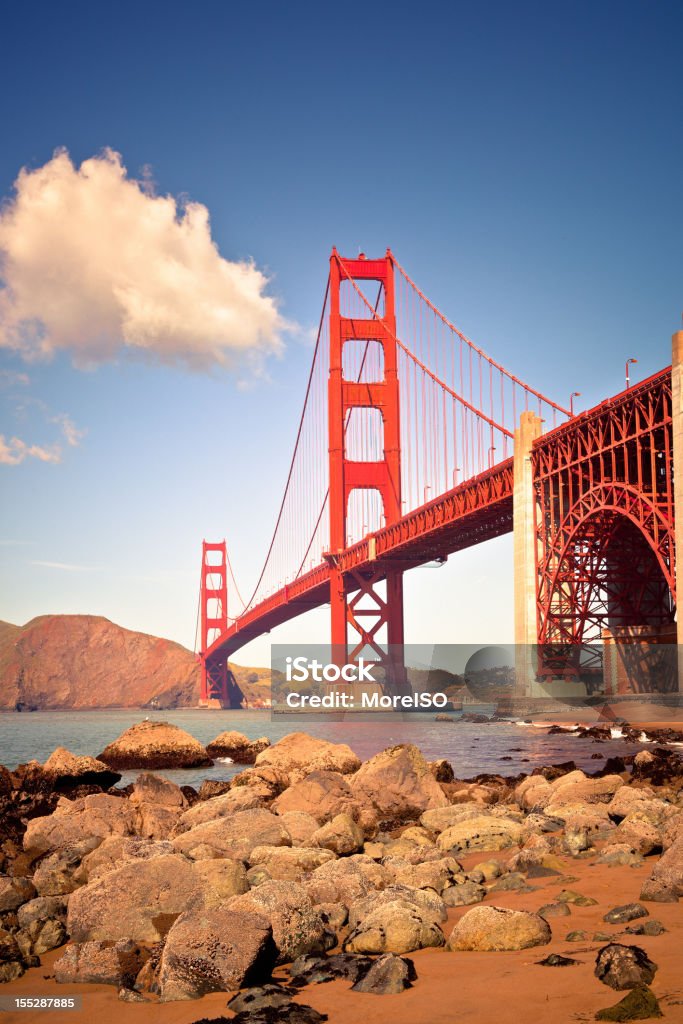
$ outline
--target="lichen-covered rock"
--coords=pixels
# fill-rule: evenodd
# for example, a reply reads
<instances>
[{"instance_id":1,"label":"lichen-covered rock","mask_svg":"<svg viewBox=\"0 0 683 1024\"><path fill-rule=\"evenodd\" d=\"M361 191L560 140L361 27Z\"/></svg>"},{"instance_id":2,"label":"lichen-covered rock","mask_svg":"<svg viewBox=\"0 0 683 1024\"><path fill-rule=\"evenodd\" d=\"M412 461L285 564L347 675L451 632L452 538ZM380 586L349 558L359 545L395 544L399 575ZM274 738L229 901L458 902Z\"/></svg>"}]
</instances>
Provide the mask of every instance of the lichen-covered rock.
<instances>
[{"instance_id":1,"label":"lichen-covered rock","mask_svg":"<svg viewBox=\"0 0 683 1024\"><path fill-rule=\"evenodd\" d=\"M342 903L348 907L355 901L378 889L382 889L393 882L390 872L383 866L363 854L357 854L327 863L316 869L305 882L305 886L314 904L323 903Z\"/></svg>"},{"instance_id":2,"label":"lichen-covered rock","mask_svg":"<svg viewBox=\"0 0 683 1024\"><path fill-rule=\"evenodd\" d=\"M551 939L551 929L547 922L537 914L504 908L489 906L478 906L466 912L451 932L447 944L448 950L483 951L493 951L516 950L547 944Z\"/></svg>"},{"instance_id":3,"label":"lichen-covered rock","mask_svg":"<svg viewBox=\"0 0 683 1024\"><path fill-rule=\"evenodd\" d=\"M55 980L62 984L83 983L107 984L119 987L132 987L146 957L144 952L134 941L123 939L113 943L98 941L76 942L68 946L62 957L54 963Z\"/></svg>"},{"instance_id":4,"label":"lichen-covered rock","mask_svg":"<svg viewBox=\"0 0 683 1024\"><path fill-rule=\"evenodd\" d=\"M213 763L206 750L198 741L187 732L172 724L159 721L143 721L132 726L106 747L99 756L99 760L112 768L127 770L139 768L154 769L207 767Z\"/></svg>"},{"instance_id":5,"label":"lichen-covered rock","mask_svg":"<svg viewBox=\"0 0 683 1024\"><path fill-rule=\"evenodd\" d=\"M358 802L353 795L348 781L339 771L311 771L304 779L293 784L274 800L271 808L281 816L293 812L305 813L316 819L319 825L345 812L352 816L360 810Z\"/></svg>"},{"instance_id":6,"label":"lichen-covered rock","mask_svg":"<svg viewBox=\"0 0 683 1024\"><path fill-rule=\"evenodd\" d=\"M138 860L147 860L174 852L171 843L165 840L154 840L146 838L116 835L106 838L91 852L84 856L74 878L81 884L92 881L126 862Z\"/></svg>"},{"instance_id":7,"label":"lichen-covered rock","mask_svg":"<svg viewBox=\"0 0 683 1024\"><path fill-rule=\"evenodd\" d=\"M658 968L641 947L625 945L618 943L611 943L599 950L596 960L595 975L600 981L616 990L632 989L639 985L650 985Z\"/></svg>"},{"instance_id":8,"label":"lichen-covered rock","mask_svg":"<svg viewBox=\"0 0 683 1024\"><path fill-rule=\"evenodd\" d=\"M323 864L335 859L335 855L332 851L325 849L314 849L310 848L259 846L252 850L249 860L250 865L263 867L271 879L283 881L300 881Z\"/></svg>"},{"instance_id":9,"label":"lichen-covered rock","mask_svg":"<svg viewBox=\"0 0 683 1024\"><path fill-rule=\"evenodd\" d=\"M522 828L518 822L506 818L489 816L480 816L463 821L448 828L438 836L437 845L443 851L490 850L501 850L517 844L521 836Z\"/></svg>"},{"instance_id":10,"label":"lichen-covered rock","mask_svg":"<svg viewBox=\"0 0 683 1024\"><path fill-rule=\"evenodd\" d=\"M215 851L217 856L238 860L247 861L256 846L291 846L291 839L280 818L267 810L259 808L252 808L202 823L174 838L173 845L177 851L191 856L193 848L201 846L209 846Z\"/></svg>"},{"instance_id":11,"label":"lichen-covered rock","mask_svg":"<svg viewBox=\"0 0 683 1024\"><path fill-rule=\"evenodd\" d=\"M265 980L269 975L275 960L270 926L264 916L225 907L196 912L190 911L181 915L173 925L168 933L160 961L156 983L162 1001L197 999L210 992L235 990L241 987L247 979L254 980L260 975Z\"/></svg>"},{"instance_id":12,"label":"lichen-covered rock","mask_svg":"<svg viewBox=\"0 0 683 1024\"><path fill-rule=\"evenodd\" d=\"M256 808L263 808L269 794L267 788L254 785L241 787L233 789L226 793L198 803L183 812L179 817L175 826L175 831L178 835L206 822L229 816L239 811L248 810Z\"/></svg>"},{"instance_id":13,"label":"lichen-covered rock","mask_svg":"<svg viewBox=\"0 0 683 1024\"><path fill-rule=\"evenodd\" d=\"M445 941L443 933L430 914L413 904L398 900L377 906L350 932L344 943L344 951L368 954L394 953L398 954L410 952L421 948L442 946Z\"/></svg>"},{"instance_id":14,"label":"lichen-covered rock","mask_svg":"<svg viewBox=\"0 0 683 1024\"><path fill-rule=\"evenodd\" d=\"M280 814L282 822L289 833L291 837L293 847L309 846L313 834L319 829L319 822L309 813L302 811L285 811Z\"/></svg>"},{"instance_id":15,"label":"lichen-covered rock","mask_svg":"<svg viewBox=\"0 0 683 1024\"><path fill-rule=\"evenodd\" d=\"M486 897L486 891L485 887L472 881L466 881L460 884L452 885L442 890L441 896L446 906L451 907L474 905L481 902Z\"/></svg>"},{"instance_id":16,"label":"lichen-covered rock","mask_svg":"<svg viewBox=\"0 0 683 1024\"><path fill-rule=\"evenodd\" d=\"M350 931L356 929L375 909L388 903L398 902L407 903L418 908L422 916L438 924L447 920L447 908L444 900L435 893L429 890L418 890L400 885L390 885L386 889L373 891L353 903L349 909L348 922Z\"/></svg>"},{"instance_id":17,"label":"lichen-covered rock","mask_svg":"<svg viewBox=\"0 0 683 1024\"><path fill-rule=\"evenodd\" d=\"M80 870L83 859L91 853L96 842L95 838L65 845L52 852L39 863L34 873L33 880L36 890L41 896L60 895L71 893L82 884L82 876Z\"/></svg>"},{"instance_id":18,"label":"lichen-covered rock","mask_svg":"<svg viewBox=\"0 0 683 1024\"><path fill-rule=\"evenodd\" d=\"M125 937L140 942L154 943L166 934L174 920L194 902L199 902L201 895L200 881L191 863L177 854L170 854L143 861L128 862L75 891L69 899L67 930L74 941L116 941Z\"/></svg>"},{"instance_id":19,"label":"lichen-covered rock","mask_svg":"<svg viewBox=\"0 0 683 1024\"><path fill-rule=\"evenodd\" d=\"M93 848L109 835L135 835L136 818L135 810L126 799L105 794L93 794L73 801L62 798L52 814L34 818L28 823L23 840L24 849L35 855L53 850L67 845L93 840Z\"/></svg>"},{"instance_id":20,"label":"lichen-covered rock","mask_svg":"<svg viewBox=\"0 0 683 1024\"><path fill-rule=\"evenodd\" d=\"M0 875L0 913L16 909L34 898L37 894L35 887L29 879L18 877L11 877L4 875Z\"/></svg>"},{"instance_id":21,"label":"lichen-covered rock","mask_svg":"<svg viewBox=\"0 0 683 1024\"><path fill-rule=\"evenodd\" d=\"M294 783L314 771L330 771L348 774L356 772L362 762L347 744L337 744L311 736L300 731L286 736L257 755L255 764L259 767L270 766L284 772L288 776L290 783Z\"/></svg>"},{"instance_id":22,"label":"lichen-covered rock","mask_svg":"<svg viewBox=\"0 0 683 1024\"><path fill-rule=\"evenodd\" d=\"M655 884L650 886L649 891L653 891L658 888L668 891L678 897L683 895L683 833L675 841L661 856L653 868L648 881L644 885L644 892L649 882ZM648 898L641 893L641 898Z\"/></svg>"},{"instance_id":23,"label":"lichen-covered rock","mask_svg":"<svg viewBox=\"0 0 683 1024\"><path fill-rule=\"evenodd\" d=\"M259 915L268 921L277 952L277 963L288 963L305 953L322 952L326 949L326 930L321 914L315 909L309 896L303 886L292 882L268 881L247 893L232 899L228 905L231 913L243 912Z\"/></svg>"},{"instance_id":24,"label":"lichen-covered rock","mask_svg":"<svg viewBox=\"0 0 683 1024\"><path fill-rule=\"evenodd\" d=\"M320 847L330 851L337 855L342 856L358 852L362 849L364 841L364 832L349 814L343 813L337 815L318 829L310 838L311 845Z\"/></svg>"},{"instance_id":25,"label":"lichen-covered rock","mask_svg":"<svg viewBox=\"0 0 683 1024\"><path fill-rule=\"evenodd\" d=\"M460 864L453 858L447 857L414 864L402 859L390 857L384 860L383 864L391 874L395 883L418 889L430 888L439 893L452 883L454 877L460 873Z\"/></svg>"},{"instance_id":26,"label":"lichen-covered rock","mask_svg":"<svg viewBox=\"0 0 683 1024\"><path fill-rule=\"evenodd\" d=\"M411 744L402 744L382 751L364 763L351 779L351 791L361 803L369 803L382 818L399 820L418 816L427 809L447 806L448 800L443 790L430 771L429 765L417 747Z\"/></svg>"}]
</instances>

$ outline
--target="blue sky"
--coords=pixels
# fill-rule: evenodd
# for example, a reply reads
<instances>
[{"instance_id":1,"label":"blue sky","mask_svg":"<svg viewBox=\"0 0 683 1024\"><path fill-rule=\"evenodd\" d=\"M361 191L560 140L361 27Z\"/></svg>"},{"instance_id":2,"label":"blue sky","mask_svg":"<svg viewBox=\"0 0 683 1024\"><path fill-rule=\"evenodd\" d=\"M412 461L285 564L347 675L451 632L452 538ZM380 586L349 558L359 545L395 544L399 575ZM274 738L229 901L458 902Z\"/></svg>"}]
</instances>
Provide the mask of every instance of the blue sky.
<instances>
[{"instance_id":1,"label":"blue sky","mask_svg":"<svg viewBox=\"0 0 683 1024\"><path fill-rule=\"evenodd\" d=\"M330 248L381 254L389 244L418 283L459 327L517 374L562 403L577 389L583 408L622 388L624 358L637 357L636 378L668 364L671 333L681 325L682 102L679 43L683 20L680 5L633 3L445 3L366 5L178 3L38 4L5 6L0 45L0 195L10 197L20 168L39 169L63 146L76 166L108 147L118 152L133 179L151 173L158 195L184 196L209 208L213 240L227 261L250 259L270 278L267 292L301 331L285 333L283 353L266 359L267 375L255 378L215 366L206 373L118 352L115 361L80 370L67 350L38 362L0 346L0 433L48 451L61 447L59 463L28 456L17 465L0 465L0 618L19 623L46 612L89 612L193 645L201 538L227 538L238 580L245 591L258 574L286 474L311 354L308 332L319 318ZM413 642L504 642L512 638L512 558L509 537L452 558L445 569L411 573L406 586L407 639ZM272 638L313 641L326 622L323 611L309 624L293 624ZM264 663L269 655L265 639L241 653L244 662ZM64 415L78 432L68 444ZM59 264L59 245L47 256Z\"/></svg>"}]
</instances>

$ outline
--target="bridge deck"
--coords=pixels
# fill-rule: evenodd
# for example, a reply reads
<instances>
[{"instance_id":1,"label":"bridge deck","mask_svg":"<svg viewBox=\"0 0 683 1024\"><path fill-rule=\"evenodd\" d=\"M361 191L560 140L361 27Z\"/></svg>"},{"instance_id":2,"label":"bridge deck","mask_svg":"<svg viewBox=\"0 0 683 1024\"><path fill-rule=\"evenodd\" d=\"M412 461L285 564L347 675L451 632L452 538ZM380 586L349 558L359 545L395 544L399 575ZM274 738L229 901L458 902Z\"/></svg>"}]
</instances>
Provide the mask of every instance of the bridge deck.
<instances>
[{"instance_id":1,"label":"bridge deck","mask_svg":"<svg viewBox=\"0 0 683 1024\"><path fill-rule=\"evenodd\" d=\"M512 531L513 459L508 459L484 473L461 484L423 506L407 514L395 523L379 530L335 556L344 573L350 593L355 587L351 572L374 573L391 568L408 569L435 558L447 555ZM245 612L211 646L206 653L207 659L229 657L252 640L273 628L329 601L329 565L323 562Z\"/></svg>"}]
</instances>

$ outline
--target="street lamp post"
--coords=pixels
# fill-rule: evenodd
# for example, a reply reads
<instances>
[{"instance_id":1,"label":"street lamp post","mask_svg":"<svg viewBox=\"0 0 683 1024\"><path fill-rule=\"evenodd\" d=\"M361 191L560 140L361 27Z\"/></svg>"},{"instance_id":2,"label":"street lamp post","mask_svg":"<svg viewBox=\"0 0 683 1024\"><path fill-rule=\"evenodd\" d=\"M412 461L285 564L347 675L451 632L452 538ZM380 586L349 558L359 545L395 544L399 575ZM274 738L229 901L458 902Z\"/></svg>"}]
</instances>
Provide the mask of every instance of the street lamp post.
<instances>
[{"instance_id":1,"label":"street lamp post","mask_svg":"<svg viewBox=\"0 0 683 1024\"><path fill-rule=\"evenodd\" d=\"M580 397L582 393L578 392L573 392L570 396L570 414L573 418L574 414L574 406L573 401L575 397Z\"/></svg>"},{"instance_id":2,"label":"street lamp post","mask_svg":"<svg viewBox=\"0 0 683 1024\"><path fill-rule=\"evenodd\" d=\"M638 362L637 358L630 358L626 360L625 369L626 390L630 387L630 379L629 366Z\"/></svg>"}]
</instances>

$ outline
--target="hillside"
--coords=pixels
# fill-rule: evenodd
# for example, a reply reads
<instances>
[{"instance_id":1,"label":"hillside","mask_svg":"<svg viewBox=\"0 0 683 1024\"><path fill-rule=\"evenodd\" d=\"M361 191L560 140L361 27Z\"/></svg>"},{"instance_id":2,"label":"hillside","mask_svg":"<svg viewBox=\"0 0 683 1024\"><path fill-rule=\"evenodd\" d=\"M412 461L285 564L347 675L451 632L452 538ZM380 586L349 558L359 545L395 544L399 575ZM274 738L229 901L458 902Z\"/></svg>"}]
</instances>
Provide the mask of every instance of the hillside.
<instances>
[{"instance_id":1,"label":"hillside","mask_svg":"<svg viewBox=\"0 0 683 1024\"><path fill-rule=\"evenodd\" d=\"M0 710L29 709L83 709L105 707L129 707L147 705L153 698L158 708L196 706L199 695L199 666L193 653L175 642L122 628L102 617L82 615L49 615L36 618L21 627L0 621ZM264 669L254 669L231 665L238 684L249 701L269 696L269 671Z\"/></svg>"}]
</instances>

